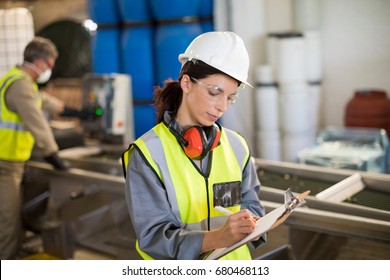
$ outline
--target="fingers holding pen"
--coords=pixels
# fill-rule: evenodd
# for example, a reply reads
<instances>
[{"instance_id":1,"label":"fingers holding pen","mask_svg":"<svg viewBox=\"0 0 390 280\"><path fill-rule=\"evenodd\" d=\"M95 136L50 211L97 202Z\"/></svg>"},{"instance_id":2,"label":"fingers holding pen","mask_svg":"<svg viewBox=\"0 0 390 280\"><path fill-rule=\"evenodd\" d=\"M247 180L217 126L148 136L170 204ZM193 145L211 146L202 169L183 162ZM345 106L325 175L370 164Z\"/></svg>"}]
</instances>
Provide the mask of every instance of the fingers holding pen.
<instances>
[{"instance_id":1,"label":"fingers holding pen","mask_svg":"<svg viewBox=\"0 0 390 280\"><path fill-rule=\"evenodd\" d=\"M246 231L246 233L250 233L255 229L256 225L256 217L252 216L251 212L249 210L245 209L244 209L232 215L233 216L234 215L238 217L236 217L239 221L239 227L244 228L242 229Z\"/></svg>"},{"instance_id":2,"label":"fingers holding pen","mask_svg":"<svg viewBox=\"0 0 390 280\"><path fill-rule=\"evenodd\" d=\"M249 234L255 229L256 225L256 223L251 214L248 210L242 210L238 212L228 216L227 220L224 226L225 230L229 230L232 236L233 236L238 240L242 239L245 235Z\"/></svg>"},{"instance_id":3,"label":"fingers holding pen","mask_svg":"<svg viewBox=\"0 0 390 280\"><path fill-rule=\"evenodd\" d=\"M232 214L231 212L223 214L228 215L226 220L222 227L208 232L205 236L204 244L202 246L202 253L211 249L220 248L229 246L239 241L245 237L249 234L253 232L256 227L256 222L257 216L252 216L249 210L242 210ZM219 211L221 209L216 209Z\"/></svg>"}]
</instances>

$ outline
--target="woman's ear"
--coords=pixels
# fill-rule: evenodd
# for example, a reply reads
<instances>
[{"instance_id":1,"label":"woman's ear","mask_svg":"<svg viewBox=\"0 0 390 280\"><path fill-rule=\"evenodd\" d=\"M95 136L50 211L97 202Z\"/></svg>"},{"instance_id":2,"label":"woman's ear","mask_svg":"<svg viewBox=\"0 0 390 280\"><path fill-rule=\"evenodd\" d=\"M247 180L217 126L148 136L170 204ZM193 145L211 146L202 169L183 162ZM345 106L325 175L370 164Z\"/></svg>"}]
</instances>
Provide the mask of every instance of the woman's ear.
<instances>
[{"instance_id":1,"label":"woman's ear","mask_svg":"<svg viewBox=\"0 0 390 280\"><path fill-rule=\"evenodd\" d=\"M183 91L183 93L188 93L191 89L192 85L191 78L188 76L190 75L184 74L181 79L180 81L181 87Z\"/></svg>"}]
</instances>

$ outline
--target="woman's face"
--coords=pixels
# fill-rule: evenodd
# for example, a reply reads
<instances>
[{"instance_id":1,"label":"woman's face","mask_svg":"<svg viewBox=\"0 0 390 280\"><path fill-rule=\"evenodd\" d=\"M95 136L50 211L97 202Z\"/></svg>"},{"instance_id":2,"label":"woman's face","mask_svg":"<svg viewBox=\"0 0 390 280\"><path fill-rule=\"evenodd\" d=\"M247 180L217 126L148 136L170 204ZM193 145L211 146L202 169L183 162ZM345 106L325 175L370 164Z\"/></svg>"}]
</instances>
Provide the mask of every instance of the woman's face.
<instances>
[{"instance_id":1,"label":"woman's face","mask_svg":"<svg viewBox=\"0 0 390 280\"><path fill-rule=\"evenodd\" d=\"M176 120L181 126L185 130L194 125L206 126L210 126L220 118L225 113L229 106L234 101L237 96L237 81L227 75L219 74L215 74L202 79L194 79L187 75L182 76L181 84L183 91L183 99L178 112Z\"/></svg>"}]
</instances>

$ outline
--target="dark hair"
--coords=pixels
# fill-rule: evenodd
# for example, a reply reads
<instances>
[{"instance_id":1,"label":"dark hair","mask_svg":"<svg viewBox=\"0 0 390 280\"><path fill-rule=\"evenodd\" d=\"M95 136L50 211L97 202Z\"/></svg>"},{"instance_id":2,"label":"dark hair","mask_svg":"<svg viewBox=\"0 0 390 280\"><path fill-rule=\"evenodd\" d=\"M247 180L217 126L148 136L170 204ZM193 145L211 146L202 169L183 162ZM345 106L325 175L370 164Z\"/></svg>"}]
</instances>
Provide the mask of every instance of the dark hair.
<instances>
[{"instance_id":1,"label":"dark hair","mask_svg":"<svg viewBox=\"0 0 390 280\"><path fill-rule=\"evenodd\" d=\"M25 48L24 53L24 61L30 62L31 63L35 61L33 60L40 59L47 59L52 58L56 59L58 56L58 52L56 46L48 39L41 37L36 36L31 42L29 42Z\"/></svg>"},{"instance_id":2,"label":"dark hair","mask_svg":"<svg viewBox=\"0 0 390 280\"><path fill-rule=\"evenodd\" d=\"M183 94L180 83L180 81L183 75L186 74L192 78L199 79L205 78L211 75L218 74L225 74L225 73L199 60L192 60L185 63L180 72L179 77L177 81L171 79L164 81L164 87L156 86L154 89L154 105L156 109L157 117L157 124L164 120L164 112L168 111L172 112L172 118L175 117L181 103Z\"/></svg>"}]
</instances>

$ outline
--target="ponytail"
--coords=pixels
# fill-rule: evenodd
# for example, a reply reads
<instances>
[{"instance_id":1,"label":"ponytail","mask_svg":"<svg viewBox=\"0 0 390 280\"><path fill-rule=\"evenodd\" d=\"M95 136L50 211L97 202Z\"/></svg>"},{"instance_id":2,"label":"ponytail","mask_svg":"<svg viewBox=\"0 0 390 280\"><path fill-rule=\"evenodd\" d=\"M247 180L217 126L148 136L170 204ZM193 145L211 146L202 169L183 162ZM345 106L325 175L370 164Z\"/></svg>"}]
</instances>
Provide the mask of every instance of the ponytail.
<instances>
[{"instance_id":1,"label":"ponytail","mask_svg":"<svg viewBox=\"0 0 390 280\"><path fill-rule=\"evenodd\" d=\"M180 105L182 101L182 96L183 94L180 83L179 81L175 81L170 79L164 82L164 87L162 88L157 85L154 89L154 104L156 109L157 119L157 123L163 122L164 116L164 111L172 111L174 116L175 116Z\"/></svg>"}]
</instances>

